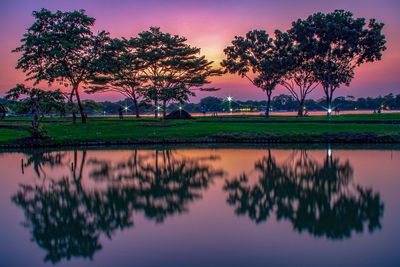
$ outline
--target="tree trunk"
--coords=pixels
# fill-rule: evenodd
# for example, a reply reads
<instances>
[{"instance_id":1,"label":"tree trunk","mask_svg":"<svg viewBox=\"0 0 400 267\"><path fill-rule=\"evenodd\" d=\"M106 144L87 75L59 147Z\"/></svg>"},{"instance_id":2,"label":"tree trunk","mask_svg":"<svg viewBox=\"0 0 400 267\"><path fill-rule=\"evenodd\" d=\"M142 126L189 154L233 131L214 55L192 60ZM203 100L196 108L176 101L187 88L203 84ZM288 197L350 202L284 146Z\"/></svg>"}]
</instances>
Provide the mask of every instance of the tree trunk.
<instances>
[{"instance_id":1,"label":"tree trunk","mask_svg":"<svg viewBox=\"0 0 400 267\"><path fill-rule=\"evenodd\" d=\"M159 109L158 104L158 100L156 99L154 100L155 110L155 118L158 118L158 111Z\"/></svg>"},{"instance_id":2,"label":"tree trunk","mask_svg":"<svg viewBox=\"0 0 400 267\"><path fill-rule=\"evenodd\" d=\"M32 134L34 138L41 138L43 137L40 129L39 122L38 114L35 112L33 116L32 125Z\"/></svg>"},{"instance_id":3,"label":"tree trunk","mask_svg":"<svg viewBox=\"0 0 400 267\"><path fill-rule=\"evenodd\" d=\"M267 91L267 108L265 114L266 118L269 118L270 112L270 105L272 92L271 91Z\"/></svg>"},{"instance_id":4,"label":"tree trunk","mask_svg":"<svg viewBox=\"0 0 400 267\"><path fill-rule=\"evenodd\" d=\"M40 125L39 116L39 100L36 100L35 102L34 100L33 116L31 124L32 124L32 136L35 138L42 138L43 136L39 126Z\"/></svg>"},{"instance_id":5,"label":"tree trunk","mask_svg":"<svg viewBox=\"0 0 400 267\"><path fill-rule=\"evenodd\" d=\"M331 117L331 101L328 97L327 99L327 118L330 119Z\"/></svg>"},{"instance_id":6,"label":"tree trunk","mask_svg":"<svg viewBox=\"0 0 400 267\"><path fill-rule=\"evenodd\" d=\"M304 116L304 104L305 100L303 99L302 98L299 102L298 116Z\"/></svg>"},{"instance_id":7,"label":"tree trunk","mask_svg":"<svg viewBox=\"0 0 400 267\"><path fill-rule=\"evenodd\" d=\"M75 92L78 105L81 116L81 119L82 123L86 123L86 114L85 114L83 106L80 100L80 98L78 90L78 85L75 85Z\"/></svg>"},{"instance_id":8,"label":"tree trunk","mask_svg":"<svg viewBox=\"0 0 400 267\"><path fill-rule=\"evenodd\" d=\"M135 94L131 95L133 96L133 103L134 101L135 110L136 118L139 118L140 117L139 112L138 102Z\"/></svg>"},{"instance_id":9,"label":"tree trunk","mask_svg":"<svg viewBox=\"0 0 400 267\"><path fill-rule=\"evenodd\" d=\"M71 108L72 118L73 124L76 124L76 113L74 109L73 96L74 96L75 88L74 86L73 88L70 95L69 100L69 104L70 102Z\"/></svg>"},{"instance_id":10,"label":"tree trunk","mask_svg":"<svg viewBox=\"0 0 400 267\"><path fill-rule=\"evenodd\" d=\"M332 99L332 90L331 88L327 88L326 93L327 110L327 118L330 119L331 117L332 108L331 110Z\"/></svg>"}]
</instances>

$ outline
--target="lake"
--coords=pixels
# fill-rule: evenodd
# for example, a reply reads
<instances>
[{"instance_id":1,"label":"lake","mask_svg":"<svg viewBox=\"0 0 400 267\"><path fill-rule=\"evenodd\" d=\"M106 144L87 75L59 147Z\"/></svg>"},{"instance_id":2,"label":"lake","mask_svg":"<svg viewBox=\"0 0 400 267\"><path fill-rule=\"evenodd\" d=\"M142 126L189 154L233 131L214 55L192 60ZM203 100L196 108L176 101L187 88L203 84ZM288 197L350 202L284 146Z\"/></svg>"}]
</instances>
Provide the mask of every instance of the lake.
<instances>
[{"instance_id":1,"label":"lake","mask_svg":"<svg viewBox=\"0 0 400 267\"><path fill-rule=\"evenodd\" d=\"M0 266L127 266L400 266L400 192L400 150L398 146L276 146L257 146L139 147L97 148L53 150L0 151L0 205L1 211L0 238Z\"/></svg>"}]
</instances>

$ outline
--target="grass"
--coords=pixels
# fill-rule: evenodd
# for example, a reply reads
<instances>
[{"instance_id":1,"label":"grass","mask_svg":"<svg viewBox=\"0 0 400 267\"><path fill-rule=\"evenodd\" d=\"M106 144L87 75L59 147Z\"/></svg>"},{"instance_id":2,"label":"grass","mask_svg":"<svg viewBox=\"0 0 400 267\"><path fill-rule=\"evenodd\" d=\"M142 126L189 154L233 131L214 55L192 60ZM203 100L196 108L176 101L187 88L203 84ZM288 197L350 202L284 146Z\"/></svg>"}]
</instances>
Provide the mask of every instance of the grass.
<instances>
[{"instance_id":1,"label":"grass","mask_svg":"<svg viewBox=\"0 0 400 267\"><path fill-rule=\"evenodd\" d=\"M386 113L382 114L359 114L333 115L331 121L335 122L352 121L356 122L357 121L400 121L400 113ZM284 121L293 122L291 121L298 122L298 121L305 122L326 122L328 121L326 116L307 116L303 117L289 116L271 116L267 121ZM225 117L224 120L249 121L266 121L265 117L257 116L243 116L237 115L239 116ZM203 121L207 121L211 120L212 121L218 119L214 117L206 117L200 119Z\"/></svg>"},{"instance_id":2,"label":"grass","mask_svg":"<svg viewBox=\"0 0 400 267\"><path fill-rule=\"evenodd\" d=\"M314 141L327 141L324 136L328 134L339 134L343 133L359 135L369 133L389 137L396 142L400 142L400 113L391 113L389 114L362 114L334 116L331 120L336 123L319 123L328 120L323 116L313 116L301 118L291 117L274 116L268 119L268 123L256 123L266 121L266 119L258 116L238 116L221 118L217 117L198 118L193 120L168 120L164 121L152 118L144 118L138 119L129 117L123 120L113 117L97 117L89 118L87 124L72 124L69 118L45 118L44 127L51 139L45 142L52 145L69 144L83 142L100 142L129 141L135 142L168 140L183 141L190 141L210 139L214 139L239 142L244 139L249 140L259 139L267 140L272 138L279 141L305 142ZM0 122L0 144L10 144L18 142L18 138L29 137L30 118L8 118ZM385 124L372 124L366 122L385 122ZM301 121L303 123L292 123ZM345 141L345 137L340 137Z\"/></svg>"},{"instance_id":3,"label":"grass","mask_svg":"<svg viewBox=\"0 0 400 267\"><path fill-rule=\"evenodd\" d=\"M27 132L29 131L19 131L7 129L0 129L0 143L7 143L19 138L22 138L30 136L31 135Z\"/></svg>"}]
</instances>

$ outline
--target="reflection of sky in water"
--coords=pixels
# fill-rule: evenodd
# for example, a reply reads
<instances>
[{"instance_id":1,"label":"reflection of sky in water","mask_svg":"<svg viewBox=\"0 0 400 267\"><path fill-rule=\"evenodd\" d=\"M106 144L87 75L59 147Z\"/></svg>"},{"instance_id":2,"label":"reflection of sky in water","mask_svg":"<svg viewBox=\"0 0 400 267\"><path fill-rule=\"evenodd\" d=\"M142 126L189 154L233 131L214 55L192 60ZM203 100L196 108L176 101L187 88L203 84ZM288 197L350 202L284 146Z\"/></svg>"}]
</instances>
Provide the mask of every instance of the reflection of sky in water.
<instances>
[{"instance_id":1,"label":"reflection of sky in water","mask_svg":"<svg viewBox=\"0 0 400 267\"><path fill-rule=\"evenodd\" d=\"M18 206L9 199L21 191L19 184L49 189L53 181L59 182L66 176L72 189L75 170L75 180L79 180L79 189L86 197L79 200L98 204L86 205L86 222L103 221L113 208L104 204L120 199L103 193L111 188L130 188L125 204L130 213L133 226L124 225L122 232L113 224L104 224L95 231L100 248L93 253L93 261L72 257L71 261L61 260L56 266L75 264L82 265L108 266L112 264L125 265L194 265L257 265L334 265L394 265L400 260L397 251L399 235L397 230L399 197L397 190L400 182L398 176L400 152L395 150L375 149L362 150L356 149L345 150L332 147L330 158L328 149L307 150L275 149L260 149L236 148L202 149L146 150L100 150L53 152L49 153L1 153L0 205L2 212L0 234L1 259L4 265L41 265L48 252L44 249L39 248L36 241L28 242L33 237L32 226L25 228L20 224L27 221L20 200ZM329 201L332 205L344 195L348 201L357 196L357 188L372 189L371 201L356 205L359 209L358 217L364 224L363 231L358 233L353 226L349 234L332 236L324 232L317 234L308 223L299 227L290 212L277 221L276 213L282 203L287 203L286 198L295 198L294 210L299 202L310 201L309 196L316 193L315 180L308 178L323 168L322 177L332 175L346 181L340 194L324 191L319 197L331 197ZM251 208L242 210L242 216L235 215L235 209L247 201L248 194L228 204L229 193L237 192L226 187L244 174L248 180L239 187L251 189L253 203L262 203L258 189L267 190L270 195L283 196L283 200L274 198L273 208L268 216L257 224ZM270 174L267 182L260 180L261 174L254 165L264 160L273 160L275 174L277 179L273 186L266 186L272 179ZM340 167L347 166L347 170L332 169L328 172L323 167L327 160L335 160ZM374 226L371 234L366 223L370 221L360 211L368 214L369 218L377 218L382 227ZM380 196L378 202L384 206L380 216L374 213L373 196ZM290 192L291 181L299 181L294 191ZM51 192L43 203L48 203L55 191L54 186ZM154 177L153 170L158 170L157 175L164 178L158 181ZM27 165L21 175L21 159ZM25 199L33 199L41 194L35 193ZM99 192L103 192L101 200L96 200ZM306 218L300 222L316 222ZM40 177L36 177L35 163ZM109 239L105 234L111 229ZM138 172L138 165L142 166L142 171ZM153 216L161 211L162 216ZM57 167L57 159L62 163ZM136 164L127 164L136 160ZM84 161L84 168L79 168ZM56 158L57 153L63 156Z\"/></svg>"}]
</instances>

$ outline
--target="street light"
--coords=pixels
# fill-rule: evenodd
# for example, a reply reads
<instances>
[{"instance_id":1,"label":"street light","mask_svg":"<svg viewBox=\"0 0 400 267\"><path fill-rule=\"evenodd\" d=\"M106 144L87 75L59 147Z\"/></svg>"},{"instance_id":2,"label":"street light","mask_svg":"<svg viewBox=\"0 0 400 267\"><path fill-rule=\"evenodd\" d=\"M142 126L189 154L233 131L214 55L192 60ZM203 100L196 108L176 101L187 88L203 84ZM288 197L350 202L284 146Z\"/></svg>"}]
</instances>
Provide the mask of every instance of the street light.
<instances>
[{"instance_id":1,"label":"street light","mask_svg":"<svg viewBox=\"0 0 400 267\"><path fill-rule=\"evenodd\" d=\"M228 95L227 100L229 104L229 109L232 114L231 102L233 99L230 95L229 97Z\"/></svg>"},{"instance_id":2,"label":"street light","mask_svg":"<svg viewBox=\"0 0 400 267\"><path fill-rule=\"evenodd\" d=\"M161 110L160 106L157 106L157 113L159 117L160 115L160 108Z\"/></svg>"}]
</instances>

